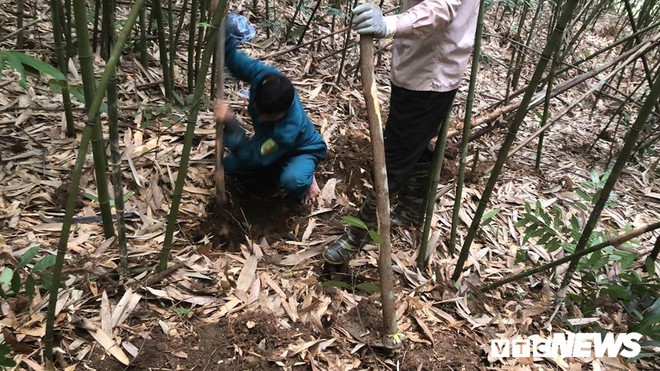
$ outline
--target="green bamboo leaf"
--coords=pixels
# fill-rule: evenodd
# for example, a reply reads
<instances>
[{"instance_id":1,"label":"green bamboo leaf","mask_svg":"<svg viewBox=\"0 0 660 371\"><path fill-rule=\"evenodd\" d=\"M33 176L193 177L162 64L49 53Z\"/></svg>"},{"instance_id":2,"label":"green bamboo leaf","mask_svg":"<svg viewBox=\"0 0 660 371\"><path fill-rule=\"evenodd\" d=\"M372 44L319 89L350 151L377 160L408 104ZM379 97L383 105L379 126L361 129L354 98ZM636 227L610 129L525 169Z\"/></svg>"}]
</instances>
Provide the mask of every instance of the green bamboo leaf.
<instances>
[{"instance_id":1,"label":"green bamboo leaf","mask_svg":"<svg viewBox=\"0 0 660 371\"><path fill-rule=\"evenodd\" d=\"M539 228L532 233L531 232L530 237L540 237L547 233L548 233L546 229L542 227L540 228Z\"/></svg>"},{"instance_id":2,"label":"green bamboo leaf","mask_svg":"<svg viewBox=\"0 0 660 371\"><path fill-rule=\"evenodd\" d=\"M18 294L20 290L21 282L21 280L20 275L18 271L14 271L14 273L11 280L11 290L16 294Z\"/></svg>"},{"instance_id":3,"label":"green bamboo leaf","mask_svg":"<svg viewBox=\"0 0 660 371\"><path fill-rule=\"evenodd\" d=\"M526 261L528 258L528 252L525 250L519 250L516 252L515 263L517 264Z\"/></svg>"},{"instance_id":4,"label":"green bamboo leaf","mask_svg":"<svg viewBox=\"0 0 660 371\"><path fill-rule=\"evenodd\" d=\"M54 265L56 258L54 255L46 255L46 256L39 260L34 266L33 270L37 272L42 272Z\"/></svg>"},{"instance_id":5,"label":"green bamboo leaf","mask_svg":"<svg viewBox=\"0 0 660 371\"><path fill-rule=\"evenodd\" d=\"M345 289L350 288L350 286L347 282L333 280L323 281L322 285L328 287L342 288Z\"/></svg>"},{"instance_id":6,"label":"green bamboo leaf","mask_svg":"<svg viewBox=\"0 0 660 371\"><path fill-rule=\"evenodd\" d=\"M383 243L383 239L382 236L375 231L371 230L369 230L368 233L370 237L374 242L378 244L382 244Z\"/></svg>"},{"instance_id":7,"label":"green bamboo leaf","mask_svg":"<svg viewBox=\"0 0 660 371\"><path fill-rule=\"evenodd\" d=\"M343 216L342 219L344 222L351 226L357 227L363 229L368 229L367 225L364 222L357 218L352 216Z\"/></svg>"},{"instance_id":8,"label":"green bamboo leaf","mask_svg":"<svg viewBox=\"0 0 660 371\"><path fill-rule=\"evenodd\" d=\"M540 245L544 245L545 246L553 236L550 234L546 233L541 236L537 243Z\"/></svg>"},{"instance_id":9,"label":"green bamboo leaf","mask_svg":"<svg viewBox=\"0 0 660 371\"><path fill-rule=\"evenodd\" d=\"M180 315L186 315L191 312L189 311L191 310L184 308L180 307L176 307L175 310L176 313Z\"/></svg>"},{"instance_id":10,"label":"green bamboo leaf","mask_svg":"<svg viewBox=\"0 0 660 371\"><path fill-rule=\"evenodd\" d=\"M561 247L561 241L557 239L554 239L550 241L549 242L546 246L546 247L549 252L553 252L557 250Z\"/></svg>"},{"instance_id":11,"label":"green bamboo leaf","mask_svg":"<svg viewBox=\"0 0 660 371\"><path fill-rule=\"evenodd\" d=\"M542 210L541 210L539 214L543 220L544 224L549 225L553 224L551 218L549 214Z\"/></svg>"},{"instance_id":12,"label":"green bamboo leaf","mask_svg":"<svg viewBox=\"0 0 660 371\"><path fill-rule=\"evenodd\" d=\"M559 230L560 228L562 212L560 208L555 204L553 205L554 215L553 222L553 226L555 230Z\"/></svg>"},{"instance_id":13,"label":"green bamboo leaf","mask_svg":"<svg viewBox=\"0 0 660 371\"><path fill-rule=\"evenodd\" d=\"M592 201L592 197L586 192L583 190L579 188L578 187L575 191L581 199L582 199L587 202L591 202Z\"/></svg>"},{"instance_id":14,"label":"green bamboo leaf","mask_svg":"<svg viewBox=\"0 0 660 371\"><path fill-rule=\"evenodd\" d=\"M595 251L594 253L590 254L590 255L587 260L587 265L596 267L595 266L599 263L598 262L602 257L602 252L600 251Z\"/></svg>"},{"instance_id":15,"label":"green bamboo leaf","mask_svg":"<svg viewBox=\"0 0 660 371\"><path fill-rule=\"evenodd\" d=\"M526 225L529 221L529 220L526 214L523 214L522 218L518 220L519 221L514 224L514 227L522 227Z\"/></svg>"},{"instance_id":16,"label":"green bamboo leaf","mask_svg":"<svg viewBox=\"0 0 660 371\"><path fill-rule=\"evenodd\" d=\"M2 73L4 66L5 63L7 58L8 53L6 52L0 51L0 74Z\"/></svg>"},{"instance_id":17,"label":"green bamboo leaf","mask_svg":"<svg viewBox=\"0 0 660 371\"><path fill-rule=\"evenodd\" d=\"M378 292L380 291L380 287L377 283L371 282L365 282L356 285L356 288L362 291L373 293L374 292Z\"/></svg>"},{"instance_id":18,"label":"green bamboo leaf","mask_svg":"<svg viewBox=\"0 0 660 371\"><path fill-rule=\"evenodd\" d=\"M32 297L35 295L36 291L36 282L33 276L30 273L27 278L25 284L25 293L28 297Z\"/></svg>"},{"instance_id":19,"label":"green bamboo leaf","mask_svg":"<svg viewBox=\"0 0 660 371\"><path fill-rule=\"evenodd\" d=\"M50 290L51 288L53 283L52 276L52 274L44 274L40 276L41 287L45 290L51 291Z\"/></svg>"},{"instance_id":20,"label":"green bamboo leaf","mask_svg":"<svg viewBox=\"0 0 660 371\"><path fill-rule=\"evenodd\" d=\"M11 358L7 356L11 351L13 349L8 345L3 343L1 344L0 345L0 367L4 368L5 367L14 367L17 365L15 361Z\"/></svg>"},{"instance_id":21,"label":"green bamboo leaf","mask_svg":"<svg viewBox=\"0 0 660 371\"><path fill-rule=\"evenodd\" d=\"M22 268L26 267L34 258L38 253L40 249L40 245L37 245L32 247L22 255L19 262L19 266Z\"/></svg>"},{"instance_id":22,"label":"green bamboo leaf","mask_svg":"<svg viewBox=\"0 0 660 371\"><path fill-rule=\"evenodd\" d=\"M484 214L482 218L481 217L480 225L483 226L489 223L491 220L493 218L499 213L501 209L500 208L496 208Z\"/></svg>"},{"instance_id":23,"label":"green bamboo leaf","mask_svg":"<svg viewBox=\"0 0 660 371\"><path fill-rule=\"evenodd\" d=\"M9 285L13 276L14 272L13 268L8 267L4 267L4 268L0 274L0 284L5 285Z\"/></svg>"},{"instance_id":24,"label":"green bamboo leaf","mask_svg":"<svg viewBox=\"0 0 660 371\"><path fill-rule=\"evenodd\" d=\"M18 72L19 72L20 76L19 84L23 89L27 89L26 78L26 74L25 69L23 65L20 61L14 54L15 53L8 53L7 56L7 62L10 67Z\"/></svg>"},{"instance_id":25,"label":"green bamboo leaf","mask_svg":"<svg viewBox=\"0 0 660 371\"><path fill-rule=\"evenodd\" d=\"M655 262L651 258L647 258L645 261L645 265L647 273L648 273L649 277L654 277L655 275Z\"/></svg>"},{"instance_id":26,"label":"green bamboo leaf","mask_svg":"<svg viewBox=\"0 0 660 371\"><path fill-rule=\"evenodd\" d=\"M26 54L22 53L13 52L12 54L24 65L31 67L36 70L42 74L46 74L51 76L57 80L64 81L66 80L65 76L63 75L61 71L47 63Z\"/></svg>"}]
</instances>

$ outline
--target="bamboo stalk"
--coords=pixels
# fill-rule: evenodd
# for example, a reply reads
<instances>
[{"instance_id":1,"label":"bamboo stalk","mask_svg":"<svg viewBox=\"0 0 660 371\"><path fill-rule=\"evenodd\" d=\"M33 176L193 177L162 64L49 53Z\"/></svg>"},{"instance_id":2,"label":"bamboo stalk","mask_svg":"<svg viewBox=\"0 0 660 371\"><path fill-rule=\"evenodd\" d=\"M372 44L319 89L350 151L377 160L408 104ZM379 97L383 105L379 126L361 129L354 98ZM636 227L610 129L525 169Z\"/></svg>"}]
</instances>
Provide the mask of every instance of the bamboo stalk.
<instances>
[{"instance_id":1,"label":"bamboo stalk","mask_svg":"<svg viewBox=\"0 0 660 371\"><path fill-rule=\"evenodd\" d=\"M288 40L290 33L293 27L294 27L295 21L301 9L304 2L304 0L298 0L298 3L295 10L293 15L286 29L285 34L283 41L284 43ZM300 43L297 44L300 45ZM280 45L282 44L281 42Z\"/></svg>"},{"instance_id":2,"label":"bamboo stalk","mask_svg":"<svg viewBox=\"0 0 660 371\"><path fill-rule=\"evenodd\" d=\"M562 14L553 32L547 42L540 60L530 81L530 85L527 90L513 122L510 127L504 142L499 152L495 166L489 178L472 221L458 259L452 278L455 282L460 276L464 265L467 259L471 245L475 237L480 225L481 219L488 204L488 202L498 178L506 161L508 152L526 115L529 104L535 93L535 88L540 81L547 65L552 52L557 44L561 42L564 32L564 28L568 23L579 0L567 0L563 8Z\"/></svg>"},{"instance_id":3,"label":"bamboo stalk","mask_svg":"<svg viewBox=\"0 0 660 371\"><path fill-rule=\"evenodd\" d=\"M114 231L109 193L107 188L108 182L106 171L107 165L104 146L102 129L98 121L98 117L90 117L88 123L93 129L91 141L97 185L98 200L103 220L104 237L108 238L114 235ZM89 37L87 27L87 17L85 5L81 8L74 6L76 33L78 37L78 52L86 107L89 113L91 104L95 94L95 84L93 58L93 53L89 41Z\"/></svg>"},{"instance_id":4,"label":"bamboo stalk","mask_svg":"<svg viewBox=\"0 0 660 371\"><path fill-rule=\"evenodd\" d=\"M301 48L315 43L325 39L336 35L342 33L350 32L351 27L346 27L330 33L322 35L314 39L292 47L282 50L277 51L266 55L262 59L271 59L301 49ZM387 15L401 8L397 7L383 12L383 15ZM339 52L343 52L347 49L345 48L331 54L334 55ZM318 59L319 60L327 57L327 55Z\"/></svg>"},{"instance_id":5,"label":"bamboo stalk","mask_svg":"<svg viewBox=\"0 0 660 371\"><path fill-rule=\"evenodd\" d=\"M603 187L598 193L598 197L593 209L586 223L579 240L575 248L576 253L582 251L587 244L613 189L616 182L631 155L641 131L655 105L660 97L660 73L652 84L650 92L632 127L630 129L624 139L624 145L620 152L607 180ZM561 289L567 288L577 267L578 260L574 260L570 264L561 283Z\"/></svg>"},{"instance_id":6,"label":"bamboo stalk","mask_svg":"<svg viewBox=\"0 0 660 371\"><path fill-rule=\"evenodd\" d=\"M660 26L660 22L657 22L635 33L618 40L611 44L577 61L570 63L561 62L567 65L558 71L557 71L556 75L562 74L572 69L579 69L579 65L580 65L596 57L601 54L611 50L618 46L627 42L634 38L650 31ZM516 97L523 93L525 93L529 85L516 91L511 94L511 99ZM501 101L485 109L485 111L491 111L494 107L503 103L503 101Z\"/></svg>"},{"instance_id":7,"label":"bamboo stalk","mask_svg":"<svg viewBox=\"0 0 660 371\"><path fill-rule=\"evenodd\" d=\"M425 199L425 218L421 243L420 250L417 260L417 267L422 271L426 266L428 258L427 253L429 239L432 219L436 200L436 194L443 163L447 135L453 103L453 97L452 101L449 105L445 120L441 125L441 129L435 144L432 160L429 181L429 185Z\"/></svg>"},{"instance_id":8,"label":"bamboo stalk","mask_svg":"<svg viewBox=\"0 0 660 371\"><path fill-rule=\"evenodd\" d=\"M195 77L195 65L194 61L195 55L195 37L196 21L196 15L198 11L198 0L192 0L191 4L190 17L190 21L188 31L188 43L187 72L188 94L192 94L193 93Z\"/></svg>"},{"instance_id":9,"label":"bamboo stalk","mask_svg":"<svg viewBox=\"0 0 660 371\"><path fill-rule=\"evenodd\" d=\"M645 82L642 82L635 87L630 93L628 97L621 101L621 103L614 114L610 118L605 126L601 129L599 133L589 147L586 152L590 154L594 147L599 140L605 133L609 127L616 117L620 116L623 111L628 103L629 103L634 99L635 95L639 90L642 86L646 86Z\"/></svg>"},{"instance_id":10,"label":"bamboo stalk","mask_svg":"<svg viewBox=\"0 0 660 371\"><path fill-rule=\"evenodd\" d=\"M316 14L322 2L322 0L318 0L314 8L313 9L311 14L307 22L304 27L303 31L298 41L297 45L301 44L307 31L310 26L312 21Z\"/></svg>"},{"instance_id":11,"label":"bamboo stalk","mask_svg":"<svg viewBox=\"0 0 660 371\"><path fill-rule=\"evenodd\" d=\"M173 94L173 84L170 66L170 61L168 61L168 45L165 36L165 27L161 3L160 1L152 1L152 7L157 26L159 54L164 83L165 95L166 99L170 102L172 102Z\"/></svg>"},{"instance_id":12,"label":"bamboo stalk","mask_svg":"<svg viewBox=\"0 0 660 371\"><path fill-rule=\"evenodd\" d=\"M346 30L340 63L337 77L335 81L336 84L339 84L342 78L342 75L346 58L346 53L348 48L348 44L350 39L350 27ZM351 25L354 15L351 11L351 16L349 21L349 25ZM353 7L352 9L357 6L358 0L354 0ZM350 0L348 0L348 1L350 5Z\"/></svg>"},{"instance_id":13,"label":"bamboo stalk","mask_svg":"<svg viewBox=\"0 0 660 371\"><path fill-rule=\"evenodd\" d=\"M609 5L603 3L607 3L610 0L600 0L595 6L592 12L586 15L586 9L589 5L585 6L585 15L586 19L582 23L580 27L577 32L573 36L565 48L559 59L560 60L568 59L567 58L575 46L579 46L581 39L582 34L586 31L589 25L593 24L598 17L605 11L609 9Z\"/></svg>"},{"instance_id":14,"label":"bamboo stalk","mask_svg":"<svg viewBox=\"0 0 660 371\"><path fill-rule=\"evenodd\" d=\"M16 5L16 14L17 32L16 37L17 35L15 49L22 49L24 44L25 38L25 34L23 25L24 17L24 0L17 0Z\"/></svg>"},{"instance_id":15,"label":"bamboo stalk","mask_svg":"<svg viewBox=\"0 0 660 371\"><path fill-rule=\"evenodd\" d=\"M64 21L65 19L64 35L66 43L67 51L67 60L74 57L75 53L73 48L72 33L72 7L71 0L64 0L64 12L65 16Z\"/></svg>"},{"instance_id":16,"label":"bamboo stalk","mask_svg":"<svg viewBox=\"0 0 660 371\"><path fill-rule=\"evenodd\" d=\"M551 65L550 70L546 79L546 92L544 101L543 112L540 124L540 126L544 126L548 118L551 98L556 71L560 62L561 43L558 43L553 51L553 59ZM540 165L542 155L545 130L539 136L537 147L537 150L535 162L535 168L538 172ZM559 17L560 6L555 6L555 18Z\"/></svg>"},{"instance_id":17,"label":"bamboo stalk","mask_svg":"<svg viewBox=\"0 0 660 371\"><path fill-rule=\"evenodd\" d=\"M101 104L112 74L130 34L131 29L136 21L140 8L144 6L145 0L136 0L135 4L124 23L124 27L118 38L117 43L107 63L94 98L89 107L87 124L84 128L67 196L65 216L62 225L62 229L57 249L56 260L53 268L52 279L52 285L50 289L46 325L46 332L44 338L44 356L48 361L53 362L54 325L55 313L64 260L70 235L70 231L82 172L93 129L95 119L98 115ZM76 9L85 14L85 0L76 0ZM82 18L76 17L76 23L82 28L87 26L86 16ZM78 39L87 41L87 48L91 49L88 39Z\"/></svg>"},{"instance_id":18,"label":"bamboo stalk","mask_svg":"<svg viewBox=\"0 0 660 371\"><path fill-rule=\"evenodd\" d=\"M101 43L100 55L105 61L109 56L111 47L110 43L114 37L114 20L114 9L116 5L115 0L104 0L102 6L101 38Z\"/></svg>"},{"instance_id":19,"label":"bamboo stalk","mask_svg":"<svg viewBox=\"0 0 660 371\"><path fill-rule=\"evenodd\" d=\"M75 130L72 109L71 97L69 91L67 58L65 54L65 46L63 42L63 33L61 20L63 19L63 12L61 0L50 0L52 15L51 20L52 22L58 68L65 77L62 87L62 93L66 124L66 133L67 137L75 137Z\"/></svg>"},{"instance_id":20,"label":"bamboo stalk","mask_svg":"<svg viewBox=\"0 0 660 371\"><path fill-rule=\"evenodd\" d=\"M552 90L552 98L576 86L606 70L637 52L644 45L640 44L618 56L613 60L603 65L583 73L569 80L563 82ZM512 103L488 113L477 117L473 126L481 125L492 121L504 115L504 122L508 122L515 114L521 105L522 101L518 103ZM479 129L470 135L470 141L475 140L493 130L497 126L492 126ZM534 95L529 105L528 109L534 107L543 102L545 95L544 91ZM660 39L657 35L653 40L648 41L657 43ZM660 114L653 112L656 117L660 117ZM531 83L527 87L528 90L531 85Z\"/></svg>"},{"instance_id":21,"label":"bamboo stalk","mask_svg":"<svg viewBox=\"0 0 660 371\"><path fill-rule=\"evenodd\" d=\"M520 47L514 42L513 52L511 53L510 62L509 68L507 68L507 74L506 79L507 85L505 95L505 104L508 104L509 98L510 90L516 88L517 80L515 82L512 77L517 69L522 68L520 65L516 65L515 61L519 59L521 54L523 53ZM514 41L519 42L521 39L521 35L525 20L529 9L529 5L527 1L523 1L523 7L514 39Z\"/></svg>"},{"instance_id":22,"label":"bamboo stalk","mask_svg":"<svg viewBox=\"0 0 660 371\"><path fill-rule=\"evenodd\" d=\"M125 210L122 180L121 159L121 152L119 146L118 117L118 107L117 102L118 98L117 87L116 68L113 68L110 78L107 90L108 126L109 132L112 176L112 180L114 192L115 211L117 215L117 239L120 258L120 264L124 274L128 274L128 260L127 243L125 221ZM115 0L106 0L103 5L103 22L102 37L105 37L101 41L102 48L101 52L108 58L115 44L115 31L114 27L115 11ZM139 14L143 14L140 10Z\"/></svg>"},{"instance_id":23,"label":"bamboo stalk","mask_svg":"<svg viewBox=\"0 0 660 371\"><path fill-rule=\"evenodd\" d=\"M189 161L190 153L194 136L194 131L201 102L205 89L204 85L209 68L211 58L215 49L213 46L218 36L217 28L221 26L221 21L226 10L227 4L227 0L220 0L213 17L211 30L208 41L208 46L204 49L204 53L197 78L196 86L189 115L188 116L180 164L174 189L166 229L164 243L158 268L159 272L167 269L167 265L169 260L169 256L173 243L173 237L177 219Z\"/></svg>"},{"instance_id":24,"label":"bamboo stalk","mask_svg":"<svg viewBox=\"0 0 660 371\"><path fill-rule=\"evenodd\" d=\"M525 271L495 282L479 287L478 290L482 292L487 292L506 284L517 281L535 274L558 266L567 262L578 262L580 258L609 246L617 246L633 239L641 235L655 230L660 228L660 222L656 222L618 235L608 239L608 240L590 247L566 256L551 262Z\"/></svg>"},{"instance_id":25,"label":"bamboo stalk","mask_svg":"<svg viewBox=\"0 0 660 371\"><path fill-rule=\"evenodd\" d=\"M466 101L465 115L463 128L459 166L452 217L452 223L448 248L450 255L454 255L456 242L458 225L460 221L459 214L461 206L466 166L466 162L473 107L480 60L481 48L481 42L483 30L485 7L484 2L480 2L476 31L475 32L475 42L473 52L470 80L468 94Z\"/></svg>"},{"instance_id":26,"label":"bamboo stalk","mask_svg":"<svg viewBox=\"0 0 660 371\"><path fill-rule=\"evenodd\" d=\"M270 0L265 0L265 23L266 35L267 39L269 39L271 34L271 29L270 18L271 20L270 13Z\"/></svg>"},{"instance_id":27,"label":"bamboo stalk","mask_svg":"<svg viewBox=\"0 0 660 371\"><path fill-rule=\"evenodd\" d=\"M95 53L96 52L98 44L98 33L99 17L100 13L99 11L101 7L101 0L95 0L94 17L93 23L92 44L92 49ZM75 13L75 8L74 11Z\"/></svg>"},{"instance_id":28,"label":"bamboo stalk","mask_svg":"<svg viewBox=\"0 0 660 371\"><path fill-rule=\"evenodd\" d=\"M204 35L207 33L205 27L200 27L198 31L198 38L197 43L195 47L195 54L196 52L195 59L195 79L199 79L199 70L201 61L202 53L202 46L204 42ZM207 20L207 16L205 10L207 6L207 0L200 0L199 12L200 10L200 23L205 23Z\"/></svg>"},{"instance_id":29,"label":"bamboo stalk","mask_svg":"<svg viewBox=\"0 0 660 371\"><path fill-rule=\"evenodd\" d=\"M108 107L108 120L110 144L111 155L112 177L114 193L115 208L117 215L117 239L120 258L120 263L125 275L128 271L128 259L127 242L125 220L125 213L124 198L122 180L121 157L121 151L119 147L118 116L117 101L117 86L116 73L112 73L107 91Z\"/></svg>"},{"instance_id":30,"label":"bamboo stalk","mask_svg":"<svg viewBox=\"0 0 660 371\"><path fill-rule=\"evenodd\" d=\"M573 100L571 104L561 112L555 116L551 121L540 128L524 140L512 150L509 153L507 158L509 158L527 145L535 138L540 135L552 125L559 121L562 117L568 113L586 98L591 95L605 84L609 79L617 74L626 66L631 63L645 53L651 50L655 47L655 44L648 42L649 43L639 45L641 46L646 45L646 48L641 48L634 54L626 59L627 60L593 86L588 91L584 93L578 98Z\"/></svg>"},{"instance_id":31,"label":"bamboo stalk","mask_svg":"<svg viewBox=\"0 0 660 371\"><path fill-rule=\"evenodd\" d=\"M378 222L378 232L382 239L379 250L378 268L379 272L384 331L383 343L389 347L400 345L396 320L393 284L393 278L391 257L390 210L388 186L381 113L374 79L373 46L373 37L362 35L360 39L360 55L362 62L362 85L367 111L371 141L372 145L374 185L376 195L377 207L376 211Z\"/></svg>"},{"instance_id":32,"label":"bamboo stalk","mask_svg":"<svg viewBox=\"0 0 660 371\"><path fill-rule=\"evenodd\" d=\"M142 66L146 69L148 68L149 64L147 49L147 40L146 17L146 6L141 9L139 16L140 32L140 59Z\"/></svg>"},{"instance_id":33,"label":"bamboo stalk","mask_svg":"<svg viewBox=\"0 0 660 371\"><path fill-rule=\"evenodd\" d=\"M179 15L178 23L176 28L176 32L173 43L171 44L170 51L170 57L172 68L172 76L174 76L174 71L175 61L177 60L176 53L177 49L178 49L181 32L182 32L184 19L186 14L185 11L181 11ZM185 10L188 4L188 0L183 0L182 8Z\"/></svg>"},{"instance_id":34,"label":"bamboo stalk","mask_svg":"<svg viewBox=\"0 0 660 371\"><path fill-rule=\"evenodd\" d=\"M168 2L167 16L168 28L168 47L169 61L168 65L169 71L169 80L170 88L172 91L172 98L174 98L174 70L176 50L176 46L174 42L174 35L175 33L174 28L173 11L172 0L167 0ZM168 84L168 79L164 76L164 84Z\"/></svg>"},{"instance_id":35,"label":"bamboo stalk","mask_svg":"<svg viewBox=\"0 0 660 371\"><path fill-rule=\"evenodd\" d=\"M629 0L624 0L624 4L628 17L630 25L634 33L638 33L638 27L635 21L631 5ZM650 68L647 60L645 56L642 56L641 60L645 73L645 77L650 87L652 84L652 79L653 74ZM635 40L638 44L642 42L641 38L636 35ZM660 111L660 103L656 102L655 106L657 111Z\"/></svg>"},{"instance_id":36,"label":"bamboo stalk","mask_svg":"<svg viewBox=\"0 0 660 371\"><path fill-rule=\"evenodd\" d=\"M526 43L523 45L530 45L531 40L534 34L536 29L536 25L541 14L546 0L539 0L536 8L535 13L530 26L530 30L527 36ZM516 63L517 67L513 74L512 79L512 85L514 89L516 89L520 78L527 53L520 53L518 61Z\"/></svg>"}]
</instances>

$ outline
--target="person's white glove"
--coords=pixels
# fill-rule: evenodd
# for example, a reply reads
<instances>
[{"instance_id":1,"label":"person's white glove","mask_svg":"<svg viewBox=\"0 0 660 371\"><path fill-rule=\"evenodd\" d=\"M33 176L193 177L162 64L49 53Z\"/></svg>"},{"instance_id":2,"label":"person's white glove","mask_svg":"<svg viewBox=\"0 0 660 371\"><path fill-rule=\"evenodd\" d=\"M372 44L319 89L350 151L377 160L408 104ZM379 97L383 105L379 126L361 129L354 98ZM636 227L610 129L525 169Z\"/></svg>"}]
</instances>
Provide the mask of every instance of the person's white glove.
<instances>
[{"instance_id":1,"label":"person's white glove","mask_svg":"<svg viewBox=\"0 0 660 371\"><path fill-rule=\"evenodd\" d=\"M353 28L361 35L372 35L378 38L383 38L393 36L396 31L396 19L393 17L384 17L380 8L374 4L367 3L359 5L353 9Z\"/></svg>"}]
</instances>

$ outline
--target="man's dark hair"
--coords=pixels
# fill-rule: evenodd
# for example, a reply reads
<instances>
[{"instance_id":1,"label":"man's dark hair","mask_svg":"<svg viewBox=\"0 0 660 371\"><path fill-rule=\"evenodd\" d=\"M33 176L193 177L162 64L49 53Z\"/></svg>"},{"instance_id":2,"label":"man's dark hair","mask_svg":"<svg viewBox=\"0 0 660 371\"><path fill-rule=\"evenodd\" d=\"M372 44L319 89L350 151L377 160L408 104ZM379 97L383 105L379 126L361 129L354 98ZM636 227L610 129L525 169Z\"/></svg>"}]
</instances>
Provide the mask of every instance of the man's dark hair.
<instances>
[{"instance_id":1,"label":"man's dark hair","mask_svg":"<svg viewBox=\"0 0 660 371\"><path fill-rule=\"evenodd\" d=\"M259 114L273 114L286 112L292 105L294 94L294 88L292 83L286 76L275 73L269 73L259 82L255 92L255 107Z\"/></svg>"}]
</instances>

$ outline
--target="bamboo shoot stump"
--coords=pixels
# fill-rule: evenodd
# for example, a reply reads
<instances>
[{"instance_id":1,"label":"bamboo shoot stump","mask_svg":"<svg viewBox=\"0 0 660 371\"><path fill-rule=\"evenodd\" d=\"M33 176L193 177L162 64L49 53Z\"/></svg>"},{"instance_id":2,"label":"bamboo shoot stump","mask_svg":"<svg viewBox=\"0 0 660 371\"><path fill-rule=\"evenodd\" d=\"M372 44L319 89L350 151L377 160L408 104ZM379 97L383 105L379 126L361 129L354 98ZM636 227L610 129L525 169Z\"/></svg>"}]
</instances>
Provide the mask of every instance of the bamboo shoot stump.
<instances>
[{"instance_id":1,"label":"bamboo shoot stump","mask_svg":"<svg viewBox=\"0 0 660 371\"><path fill-rule=\"evenodd\" d=\"M402 340L397 327L395 311L392 270L391 255L390 222L390 209L382 125L382 121L376 87L374 80L374 65L373 36L360 36L360 49L362 84L367 110L373 157L373 178L376 195L377 205L378 232L382 239L380 244L378 264L380 280L380 287L383 312L384 335L382 339L383 345L392 348L399 346Z\"/></svg>"}]
</instances>

